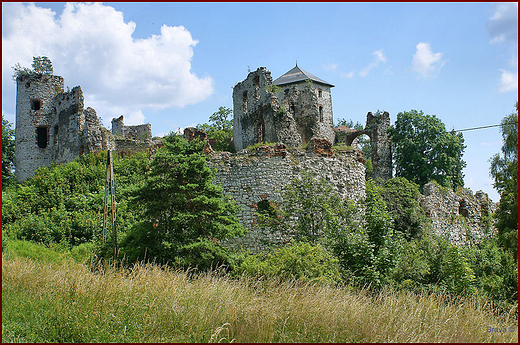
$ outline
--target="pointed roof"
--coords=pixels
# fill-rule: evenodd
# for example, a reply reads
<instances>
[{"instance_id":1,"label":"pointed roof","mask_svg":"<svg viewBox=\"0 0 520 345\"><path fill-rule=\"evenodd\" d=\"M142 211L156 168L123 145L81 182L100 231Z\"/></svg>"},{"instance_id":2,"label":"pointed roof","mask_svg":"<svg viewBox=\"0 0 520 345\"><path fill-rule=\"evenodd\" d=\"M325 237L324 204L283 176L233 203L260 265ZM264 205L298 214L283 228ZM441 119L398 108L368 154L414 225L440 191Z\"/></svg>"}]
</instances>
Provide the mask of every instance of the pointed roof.
<instances>
[{"instance_id":1,"label":"pointed roof","mask_svg":"<svg viewBox=\"0 0 520 345\"><path fill-rule=\"evenodd\" d=\"M316 83L325 85L331 87L335 86L315 76L310 73L303 70L296 65L296 66L286 73L280 77L273 81L273 84L278 86L293 83L302 82L309 79Z\"/></svg>"}]
</instances>

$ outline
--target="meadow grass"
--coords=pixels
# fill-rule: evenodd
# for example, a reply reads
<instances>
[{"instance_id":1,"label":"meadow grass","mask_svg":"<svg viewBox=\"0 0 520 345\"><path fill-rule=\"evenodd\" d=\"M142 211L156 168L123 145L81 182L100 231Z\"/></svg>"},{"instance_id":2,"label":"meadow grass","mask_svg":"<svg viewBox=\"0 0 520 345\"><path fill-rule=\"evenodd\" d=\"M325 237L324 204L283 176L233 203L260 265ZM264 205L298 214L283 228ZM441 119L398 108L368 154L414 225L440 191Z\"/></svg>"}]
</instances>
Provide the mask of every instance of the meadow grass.
<instances>
[{"instance_id":1,"label":"meadow grass","mask_svg":"<svg viewBox=\"0 0 520 345\"><path fill-rule=\"evenodd\" d=\"M296 281L262 280L243 277L234 279L217 272L196 274L151 264L137 264L127 270L100 264L93 268L72 260L47 260L33 259L8 252L2 254L2 342L346 342L518 342L517 319L513 312L496 316L491 306L474 298L451 298L435 294L416 295L410 292L387 290L372 294L365 290ZM501 329L506 332L490 332L488 328Z\"/></svg>"}]
</instances>

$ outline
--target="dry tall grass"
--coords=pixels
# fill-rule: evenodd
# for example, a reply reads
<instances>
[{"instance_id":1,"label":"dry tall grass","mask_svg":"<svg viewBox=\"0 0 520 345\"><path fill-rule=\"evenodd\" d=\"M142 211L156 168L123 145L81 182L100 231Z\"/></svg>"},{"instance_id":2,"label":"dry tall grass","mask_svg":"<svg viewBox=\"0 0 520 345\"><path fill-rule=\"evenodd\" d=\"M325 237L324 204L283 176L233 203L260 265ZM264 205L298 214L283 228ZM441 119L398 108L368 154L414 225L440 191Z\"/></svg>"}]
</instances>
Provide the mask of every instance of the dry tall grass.
<instances>
[{"instance_id":1,"label":"dry tall grass","mask_svg":"<svg viewBox=\"0 0 520 345\"><path fill-rule=\"evenodd\" d=\"M36 262L29 259L2 255L2 273L3 342L31 341L68 342L340 342L518 342L517 320L509 314L498 318L484 305L471 298L450 300L438 295L417 296L406 292L385 291L374 297L365 292L320 285L304 284L299 282L255 281L247 278L233 279L217 274L205 274L193 278L185 272L175 271L152 265L137 265L127 271L110 268L93 273L85 266L70 262L58 264ZM492 332L491 329L500 330L506 332Z\"/></svg>"}]
</instances>

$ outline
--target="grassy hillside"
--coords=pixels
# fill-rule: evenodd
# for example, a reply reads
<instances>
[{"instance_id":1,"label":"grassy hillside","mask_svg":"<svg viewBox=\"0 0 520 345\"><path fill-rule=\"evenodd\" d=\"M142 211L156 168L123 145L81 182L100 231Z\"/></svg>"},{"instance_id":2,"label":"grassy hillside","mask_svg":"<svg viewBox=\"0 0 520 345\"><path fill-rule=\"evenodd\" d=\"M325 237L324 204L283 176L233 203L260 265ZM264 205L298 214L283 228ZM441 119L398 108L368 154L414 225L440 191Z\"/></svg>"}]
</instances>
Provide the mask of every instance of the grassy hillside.
<instances>
[{"instance_id":1,"label":"grassy hillside","mask_svg":"<svg viewBox=\"0 0 520 345\"><path fill-rule=\"evenodd\" d=\"M451 299L435 294L424 295L386 290L374 295L348 288L294 281L258 280L247 278L234 279L215 273L196 275L153 265L138 264L127 270L98 266L93 269L77 261L82 250L76 250L76 256L59 254L50 250L41 256L38 250L21 250L11 246L2 253L2 342L290 342L518 342L517 319L511 314L498 317L492 312L492 306L470 298ZM490 332L491 328L506 332Z\"/></svg>"}]
</instances>

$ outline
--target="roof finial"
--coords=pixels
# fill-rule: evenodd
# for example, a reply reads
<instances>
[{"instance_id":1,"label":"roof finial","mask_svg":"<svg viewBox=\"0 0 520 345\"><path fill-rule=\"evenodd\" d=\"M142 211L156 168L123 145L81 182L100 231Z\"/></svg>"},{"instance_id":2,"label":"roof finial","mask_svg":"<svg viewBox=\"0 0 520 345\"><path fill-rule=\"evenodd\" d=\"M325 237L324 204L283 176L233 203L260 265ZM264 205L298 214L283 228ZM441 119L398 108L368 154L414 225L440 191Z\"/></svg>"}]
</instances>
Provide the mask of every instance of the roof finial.
<instances>
[{"instance_id":1,"label":"roof finial","mask_svg":"<svg viewBox=\"0 0 520 345\"><path fill-rule=\"evenodd\" d=\"M296 61L296 68L297 66L297 59Z\"/></svg>"}]
</instances>

